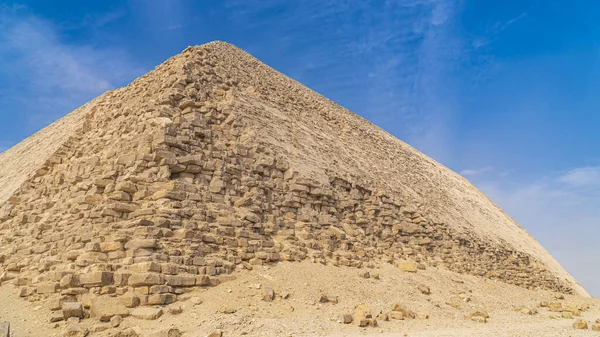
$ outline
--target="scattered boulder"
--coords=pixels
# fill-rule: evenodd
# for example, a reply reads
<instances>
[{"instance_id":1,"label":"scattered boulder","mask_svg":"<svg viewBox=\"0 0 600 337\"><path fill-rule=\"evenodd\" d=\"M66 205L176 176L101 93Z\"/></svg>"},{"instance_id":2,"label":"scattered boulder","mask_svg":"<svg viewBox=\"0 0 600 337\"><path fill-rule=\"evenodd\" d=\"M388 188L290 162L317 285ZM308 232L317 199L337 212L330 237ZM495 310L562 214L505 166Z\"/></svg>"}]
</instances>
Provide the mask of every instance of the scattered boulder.
<instances>
[{"instance_id":1,"label":"scattered boulder","mask_svg":"<svg viewBox=\"0 0 600 337\"><path fill-rule=\"evenodd\" d=\"M600 319L596 321L597 322L593 324L591 328L594 331L600 331ZM1 333L0 335L1 337Z\"/></svg>"},{"instance_id":2,"label":"scattered boulder","mask_svg":"<svg viewBox=\"0 0 600 337\"><path fill-rule=\"evenodd\" d=\"M576 329L583 330L588 329L588 324L586 320L582 319L579 319L574 322L573 327Z\"/></svg>"},{"instance_id":3,"label":"scattered boulder","mask_svg":"<svg viewBox=\"0 0 600 337\"><path fill-rule=\"evenodd\" d=\"M417 264L413 262L399 262L398 264L397 262L397 267L401 270L405 272L416 273L417 271Z\"/></svg>"},{"instance_id":4,"label":"scattered boulder","mask_svg":"<svg viewBox=\"0 0 600 337\"><path fill-rule=\"evenodd\" d=\"M561 317L567 319L573 319L574 316L572 312L568 311L564 311L561 313Z\"/></svg>"},{"instance_id":5,"label":"scattered boulder","mask_svg":"<svg viewBox=\"0 0 600 337\"><path fill-rule=\"evenodd\" d=\"M423 284L419 284L417 287L420 292L425 295L430 295L431 293L431 291L429 287Z\"/></svg>"},{"instance_id":6,"label":"scattered boulder","mask_svg":"<svg viewBox=\"0 0 600 337\"><path fill-rule=\"evenodd\" d=\"M344 314L339 317L338 322L345 324L351 324L353 321L353 316L350 314Z\"/></svg>"},{"instance_id":7,"label":"scattered boulder","mask_svg":"<svg viewBox=\"0 0 600 337\"><path fill-rule=\"evenodd\" d=\"M332 303L336 304L340 302L339 301L338 296L330 296L322 295L319 301L321 303Z\"/></svg>"},{"instance_id":8,"label":"scattered boulder","mask_svg":"<svg viewBox=\"0 0 600 337\"><path fill-rule=\"evenodd\" d=\"M175 328L166 328L168 329L163 329L152 333L147 336L149 337L180 337L181 333L179 329Z\"/></svg>"},{"instance_id":9,"label":"scattered boulder","mask_svg":"<svg viewBox=\"0 0 600 337\"><path fill-rule=\"evenodd\" d=\"M123 318L119 315L115 315L110 319L110 323L112 327L116 327L115 328L120 326L123 320Z\"/></svg>"},{"instance_id":10,"label":"scattered boulder","mask_svg":"<svg viewBox=\"0 0 600 337\"><path fill-rule=\"evenodd\" d=\"M484 311L476 311L466 316L466 318L476 322L485 323L487 322L487 320L489 317L488 313Z\"/></svg>"},{"instance_id":11,"label":"scattered boulder","mask_svg":"<svg viewBox=\"0 0 600 337\"><path fill-rule=\"evenodd\" d=\"M128 328L118 332L113 336L116 337L139 337L141 334L136 331L136 328Z\"/></svg>"},{"instance_id":12,"label":"scattered boulder","mask_svg":"<svg viewBox=\"0 0 600 337\"><path fill-rule=\"evenodd\" d=\"M561 312L563 307L561 302L552 302L548 304L549 311L554 312Z\"/></svg>"},{"instance_id":13,"label":"scattered boulder","mask_svg":"<svg viewBox=\"0 0 600 337\"><path fill-rule=\"evenodd\" d=\"M79 324L68 324L63 332L63 337L85 337L89 334L89 330L85 327Z\"/></svg>"},{"instance_id":14,"label":"scattered boulder","mask_svg":"<svg viewBox=\"0 0 600 337\"><path fill-rule=\"evenodd\" d=\"M222 305L216 310L220 313L225 314L232 314L238 311L237 310L237 309L230 307Z\"/></svg>"},{"instance_id":15,"label":"scattered boulder","mask_svg":"<svg viewBox=\"0 0 600 337\"><path fill-rule=\"evenodd\" d=\"M414 312L405 307L398 304L395 304L390 314L390 318L398 320L409 319L414 319L416 316Z\"/></svg>"},{"instance_id":16,"label":"scattered boulder","mask_svg":"<svg viewBox=\"0 0 600 337\"><path fill-rule=\"evenodd\" d=\"M175 303L170 305L169 305L167 309L168 312L173 315L177 315L181 313L182 313L183 310L181 305L177 303Z\"/></svg>"},{"instance_id":17,"label":"scattered boulder","mask_svg":"<svg viewBox=\"0 0 600 337\"><path fill-rule=\"evenodd\" d=\"M270 302L274 300L275 298L275 294L274 290L270 287L264 287L263 290L263 300L266 301Z\"/></svg>"},{"instance_id":18,"label":"scattered boulder","mask_svg":"<svg viewBox=\"0 0 600 337\"><path fill-rule=\"evenodd\" d=\"M63 318L66 320L70 318L71 317L77 317L81 319L84 317L84 312L83 307L80 303L76 302L64 302L62 305L62 310Z\"/></svg>"},{"instance_id":19,"label":"scattered boulder","mask_svg":"<svg viewBox=\"0 0 600 337\"><path fill-rule=\"evenodd\" d=\"M360 327L377 327L377 321L372 315L371 309L366 305L362 304L355 307L353 318L353 322Z\"/></svg>"},{"instance_id":20,"label":"scattered boulder","mask_svg":"<svg viewBox=\"0 0 600 337\"><path fill-rule=\"evenodd\" d=\"M387 313L381 312L376 316L378 317L376 317L378 321L389 321L389 315Z\"/></svg>"},{"instance_id":21,"label":"scattered boulder","mask_svg":"<svg viewBox=\"0 0 600 337\"><path fill-rule=\"evenodd\" d=\"M159 308L144 307L140 307L135 309L131 312L131 316L132 316L139 319L148 320L154 320L159 318L163 314L163 310Z\"/></svg>"},{"instance_id":22,"label":"scattered boulder","mask_svg":"<svg viewBox=\"0 0 600 337\"><path fill-rule=\"evenodd\" d=\"M220 330L216 330L214 331L208 335L206 336L209 337L222 337L223 335L222 331Z\"/></svg>"}]
</instances>

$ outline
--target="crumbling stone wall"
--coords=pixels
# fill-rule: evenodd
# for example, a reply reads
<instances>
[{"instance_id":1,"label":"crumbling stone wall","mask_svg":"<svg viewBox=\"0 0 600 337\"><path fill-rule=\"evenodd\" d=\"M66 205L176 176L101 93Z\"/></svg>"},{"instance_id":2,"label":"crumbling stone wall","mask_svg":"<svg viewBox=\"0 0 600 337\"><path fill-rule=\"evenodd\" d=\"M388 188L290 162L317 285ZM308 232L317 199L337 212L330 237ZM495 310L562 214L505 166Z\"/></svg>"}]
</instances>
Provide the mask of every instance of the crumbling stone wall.
<instances>
[{"instance_id":1,"label":"crumbling stone wall","mask_svg":"<svg viewBox=\"0 0 600 337\"><path fill-rule=\"evenodd\" d=\"M481 276L531 288L537 287L572 293L572 288L550 272L541 262L506 243L491 243L471 234L455 231L453 224L430 221L426 210L418 210L411 202L332 172L319 181L302 175L292 167L284 152L255 141L258 136L242 111L248 107L237 95L248 90L237 76L224 75L209 50L199 48L172 59L126 88L110 92L99 98L86 116L83 124L0 209L0 282L11 281L22 287L21 295L33 301L60 294L59 301L76 300L90 305L91 297L104 294L119 294L127 306L169 304L192 287L216 285L237 267L309 259L320 263L358 267L371 262L392 263L409 259L421 267L440 266L458 272Z\"/></svg>"}]
</instances>

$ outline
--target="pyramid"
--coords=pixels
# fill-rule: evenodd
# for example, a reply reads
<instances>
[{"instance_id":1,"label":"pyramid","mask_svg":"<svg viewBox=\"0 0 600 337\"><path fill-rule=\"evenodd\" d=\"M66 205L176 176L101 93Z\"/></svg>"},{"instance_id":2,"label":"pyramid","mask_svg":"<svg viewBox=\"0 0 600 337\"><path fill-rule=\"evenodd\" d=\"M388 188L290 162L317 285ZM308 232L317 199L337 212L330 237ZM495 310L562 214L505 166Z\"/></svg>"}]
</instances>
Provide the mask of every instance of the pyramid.
<instances>
[{"instance_id":1,"label":"pyramid","mask_svg":"<svg viewBox=\"0 0 600 337\"><path fill-rule=\"evenodd\" d=\"M189 48L123 88L102 95L0 155L0 282L19 285L20 296L34 302L60 296L61 301L87 302L104 296L128 298L129 306L167 305L192 288L219 286L234 271L254 266L306 260L330 266L361 267L371 263L389 263L410 271L434 267L533 289L541 289L590 297L571 275L531 236L467 180L355 114L281 74L236 47L220 41Z\"/></svg>"}]
</instances>

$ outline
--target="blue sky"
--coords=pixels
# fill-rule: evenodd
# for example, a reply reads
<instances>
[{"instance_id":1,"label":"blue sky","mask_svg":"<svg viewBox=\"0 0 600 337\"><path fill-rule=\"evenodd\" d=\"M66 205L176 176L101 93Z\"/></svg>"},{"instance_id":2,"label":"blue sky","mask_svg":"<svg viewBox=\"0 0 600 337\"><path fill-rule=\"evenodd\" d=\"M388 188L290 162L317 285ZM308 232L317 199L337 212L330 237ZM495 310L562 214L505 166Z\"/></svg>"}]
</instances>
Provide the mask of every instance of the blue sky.
<instances>
[{"instance_id":1,"label":"blue sky","mask_svg":"<svg viewBox=\"0 0 600 337\"><path fill-rule=\"evenodd\" d=\"M527 229L595 296L600 296L600 174L600 24L600 3L596 1L540 0L389 0L385 1L319 0L209 0L49 1L4 1L0 8L0 152L106 90L124 85L189 46L220 39L236 44L268 64L366 118L471 180Z\"/></svg>"}]
</instances>

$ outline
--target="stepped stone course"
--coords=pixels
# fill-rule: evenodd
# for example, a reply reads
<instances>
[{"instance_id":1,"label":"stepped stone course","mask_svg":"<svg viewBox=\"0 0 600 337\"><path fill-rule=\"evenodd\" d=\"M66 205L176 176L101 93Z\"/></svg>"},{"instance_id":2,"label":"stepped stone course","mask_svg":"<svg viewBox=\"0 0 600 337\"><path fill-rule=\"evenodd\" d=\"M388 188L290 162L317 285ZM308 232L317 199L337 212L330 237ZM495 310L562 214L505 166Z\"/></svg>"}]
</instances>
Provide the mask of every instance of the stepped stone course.
<instances>
[{"instance_id":1,"label":"stepped stone course","mask_svg":"<svg viewBox=\"0 0 600 337\"><path fill-rule=\"evenodd\" d=\"M22 288L21 295L31 301L57 297L69 307L76 301L106 322L116 315L146 313L134 307L171 304L192 288L218 286L236 268L251 269L253 265L308 259L325 264L361 267L369 263L393 263L413 273L430 265L522 286L583 295L588 294L531 236L463 178L352 113L268 67L230 44L216 42L185 50L126 87L106 93L0 156L0 282L13 282ZM103 306L99 299L119 297L112 306Z\"/></svg>"}]
</instances>

